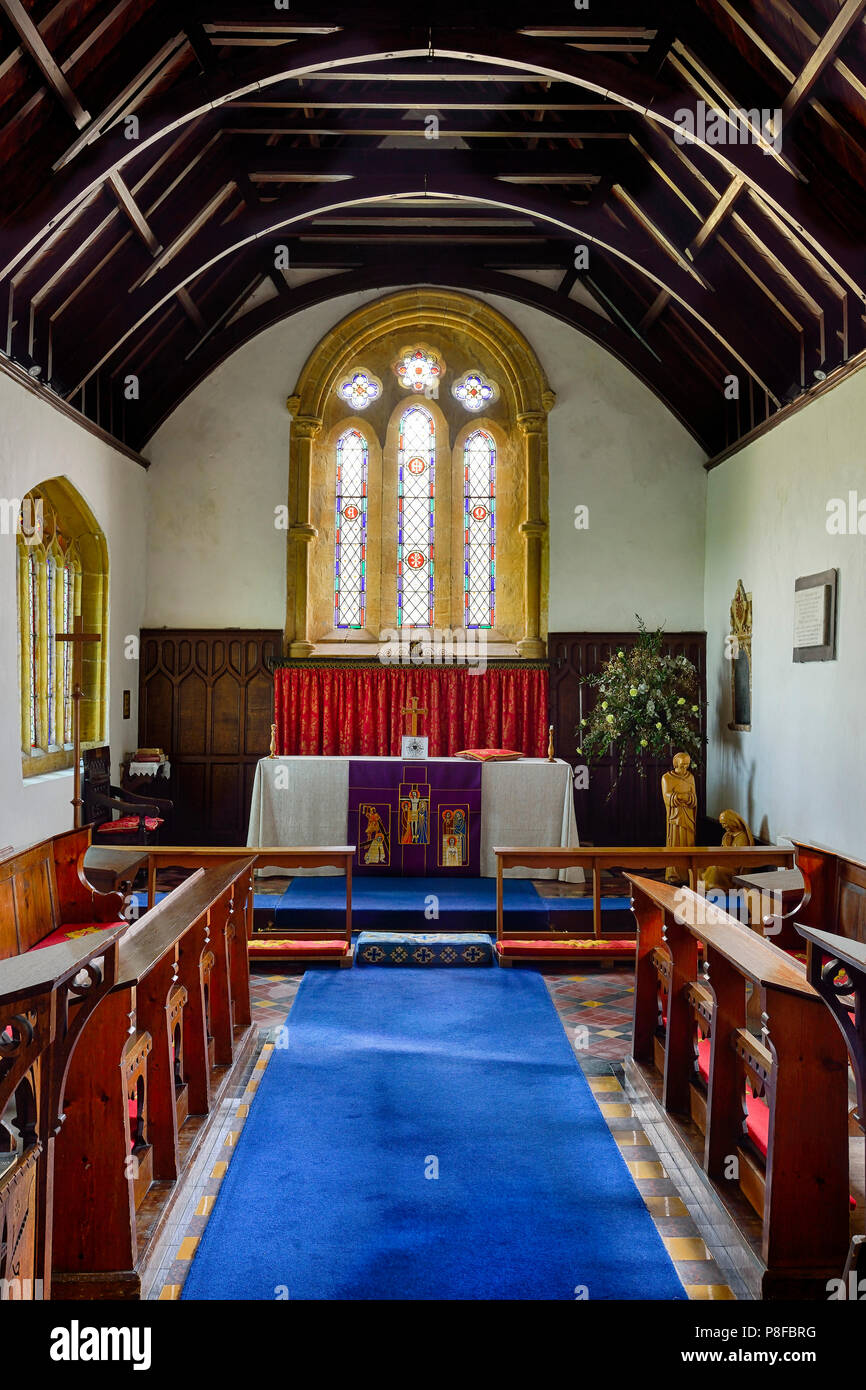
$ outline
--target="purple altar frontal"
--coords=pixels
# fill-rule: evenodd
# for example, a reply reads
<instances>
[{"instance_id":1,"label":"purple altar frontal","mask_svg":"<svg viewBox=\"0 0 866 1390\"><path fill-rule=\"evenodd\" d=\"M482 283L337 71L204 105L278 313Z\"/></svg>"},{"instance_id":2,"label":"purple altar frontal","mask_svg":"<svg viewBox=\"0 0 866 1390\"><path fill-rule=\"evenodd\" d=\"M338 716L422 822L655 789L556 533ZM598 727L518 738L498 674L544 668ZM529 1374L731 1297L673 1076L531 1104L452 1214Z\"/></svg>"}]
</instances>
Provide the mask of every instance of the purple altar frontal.
<instances>
[{"instance_id":1,"label":"purple altar frontal","mask_svg":"<svg viewBox=\"0 0 866 1390\"><path fill-rule=\"evenodd\" d=\"M349 764L348 841L357 845L353 872L376 875L477 877L480 873L481 765L475 762L351 760Z\"/></svg>"}]
</instances>

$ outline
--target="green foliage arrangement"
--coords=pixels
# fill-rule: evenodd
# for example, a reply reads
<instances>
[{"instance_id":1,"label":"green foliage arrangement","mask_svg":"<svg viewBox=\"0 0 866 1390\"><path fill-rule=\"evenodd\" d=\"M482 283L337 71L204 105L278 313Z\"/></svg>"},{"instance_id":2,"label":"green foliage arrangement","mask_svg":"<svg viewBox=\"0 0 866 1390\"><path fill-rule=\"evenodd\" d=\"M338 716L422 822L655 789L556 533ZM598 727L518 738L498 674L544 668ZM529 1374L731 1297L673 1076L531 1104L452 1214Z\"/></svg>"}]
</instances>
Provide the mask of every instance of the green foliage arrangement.
<instances>
[{"instance_id":1,"label":"green foliage arrangement","mask_svg":"<svg viewBox=\"0 0 866 1390\"><path fill-rule=\"evenodd\" d=\"M700 688L697 669L685 656L666 656L662 651L664 629L649 630L637 614L639 633L635 646L628 651L619 650L588 683L599 690L596 704L577 730L579 745L576 752L588 762L607 756L613 743L618 753L618 777L628 756L636 753L638 770L643 777L648 759L669 757L671 749L689 753L696 767L703 751L700 730Z\"/></svg>"}]
</instances>

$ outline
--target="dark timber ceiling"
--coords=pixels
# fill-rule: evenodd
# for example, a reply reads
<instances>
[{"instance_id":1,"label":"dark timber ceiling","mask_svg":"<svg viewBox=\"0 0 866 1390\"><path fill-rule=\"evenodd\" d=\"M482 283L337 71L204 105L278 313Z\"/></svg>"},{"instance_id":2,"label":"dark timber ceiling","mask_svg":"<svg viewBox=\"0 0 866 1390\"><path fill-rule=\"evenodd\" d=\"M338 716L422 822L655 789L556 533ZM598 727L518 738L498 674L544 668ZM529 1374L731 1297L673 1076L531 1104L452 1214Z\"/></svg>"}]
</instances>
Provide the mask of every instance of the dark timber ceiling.
<instances>
[{"instance_id":1,"label":"dark timber ceiling","mask_svg":"<svg viewBox=\"0 0 866 1390\"><path fill-rule=\"evenodd\" d=\"M0 283L5 322L0 349L124 444L139 450L181 398L238 345L280 319L340 294L419 283L503 295L543 310L596 339L648 384L713 456L866 348L866 163L866 0L608 0L430 5L431 24L414 24L422 6L282 4L282 0L0 0ZM719 125L710 116L694 142L677 143L679 113L707 108L782 111L780 141L711 144Z\"/></svg>"}]
</instances>

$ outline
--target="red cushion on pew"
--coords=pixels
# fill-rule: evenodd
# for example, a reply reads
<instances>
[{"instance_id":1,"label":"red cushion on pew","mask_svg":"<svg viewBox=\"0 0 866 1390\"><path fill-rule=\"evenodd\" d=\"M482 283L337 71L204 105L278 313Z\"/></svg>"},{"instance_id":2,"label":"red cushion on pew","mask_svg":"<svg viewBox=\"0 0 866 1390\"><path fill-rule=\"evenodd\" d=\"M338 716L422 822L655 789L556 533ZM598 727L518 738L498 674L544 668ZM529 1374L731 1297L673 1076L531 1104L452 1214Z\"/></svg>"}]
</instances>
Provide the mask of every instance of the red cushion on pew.
<instances>
[{"instance_id":1,"label":"red cushion on pew","mask_svg":"<svg viewBox=\"0 0 866 1390\"><path fill-rule=\"evenodd\" d=\"M117 926L128 925L124 918L113 922L78 923L61 926L33 946L29 950L38 950L97 932L108 930Z\"/></svg>"},{"instance_id":2,"label":"red cushion on pew","mask_svg":"<svg viewBox=\"0 0 866 1390\"><path fill-rule=\"evenodd\" d=\"M503 956L523 957L538 955L559 955L566 958L576 952L583 954L616 954L635 953L635 939L594 938L558 940L545 939L515 939L496 942L496 951Z\"/></svg>"},{"instance_id":3,"label":"red cushion on pew","mask_svg":"<svg viewBox=\"0 0 866 1390\"><path fill-rule=\"evenodd\" d=\"M709 1038L702 1038L698 1044L698 1072L706 1085L709 1081L710 1058L711 1050L711 1043Z\"/></svg>"},{"instance_id":4,"label":"red cushion on pew","mask_svg":"<svg viewBox=\"0 0 866 1390\"><path fill-rule=\"evenodd\" d=\"M345 938L314 939L303 940L286 938L270 938L254 936L248 940L248 949L251 954L263 952L278 952L287 956L304 954L308 955L312 954L320 956L346 954L349 946Z\"/></svg>"},{"instance_id":5,"label":"red cushion on pew","mask_svg":"<svg viewBox=\"0 0 866 1390\"><path fill-rule=\"evenodd\" d=\"M763 1099L756 1097L747 1089L746 1094L747 1116L746 1129L748 1136L765 1159L768 1151L769 1123L769 1107Z\"/></svg>"},{"instance_id":6,"label":"red cushion on pew","mask_svg":"<svg viewBox=\"0 0 866 1390\"><path fill-rule=\"evenodd\" d=\"M135 831L139 828L139 818L135 816L126 816L116 820L103 822L97 829L98 835L124 833ZM154 831L164 823L162 818L152 817L146 817L144 823L147 831Z\"/></svg>"}]
</instances>

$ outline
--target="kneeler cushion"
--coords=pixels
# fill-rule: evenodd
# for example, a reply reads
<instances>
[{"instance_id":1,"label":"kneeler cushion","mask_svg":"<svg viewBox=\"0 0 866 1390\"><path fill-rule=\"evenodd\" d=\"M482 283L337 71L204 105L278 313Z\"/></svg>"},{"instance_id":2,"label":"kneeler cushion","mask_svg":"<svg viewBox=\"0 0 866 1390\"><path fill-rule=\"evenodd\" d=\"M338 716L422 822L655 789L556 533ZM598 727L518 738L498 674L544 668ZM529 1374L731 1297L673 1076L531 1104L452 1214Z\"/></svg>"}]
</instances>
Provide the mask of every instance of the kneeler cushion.
<instances>
[{"instance_id":1,"label":"kneeler cushion","mask_svg":"<svg viewBox=\"0 0 866 1390\"><path fill-rule=\"evenodd\" d=\"M768 1148L769 1118L769 1108L766 1101L752 1094L751 1090L747 1085L746 1092L746 1102L747 1110L746 1131L752 1142L766 1159ZM709 1081L711 1043L709 1038L701 1038L698 1044L698 1072L706 1085Z\"/></svg>"},{"instance_id":2,"label":"kneeler cushion","mask_svg":"<svg viewBox=\"0 0 866 1390\"><path fill-rule=\"evenodd\" d=\"M296 938L258 937L254 936L247 941L250 954L276 951L288 955L310 954L321 955L344 955L348 949L348 944L344 938L318 939L300 940Z\"/></svg>"},{"instance_id":3,"label":"kneeler cushion","mask_svg":"<svg viewBox=\"0 0 866 1390\"><path fill-rule=\"evenodd\" d=\"M605 954L614 953L619 954L634 953L636 946L634 938L622 939L605 938L555 939L520 939L497 941L496 946L497 953L504 956L522 957L540 955L559 955L566 958L573 953L581 954L592 953Z\"/></svg>"},{"instance_id":4,"label":"kneeler cushion","mask_svg":"<svg viewBox=\"0 0 866 1390\"><path fill-rule=\"evenodd\" d=\"M116 921L71 924L67 926L61 926L30 948L30 950L38 950L97 932L108 930L114 927L129 924L124 918Z\"/></svg>"}]
</instances>

